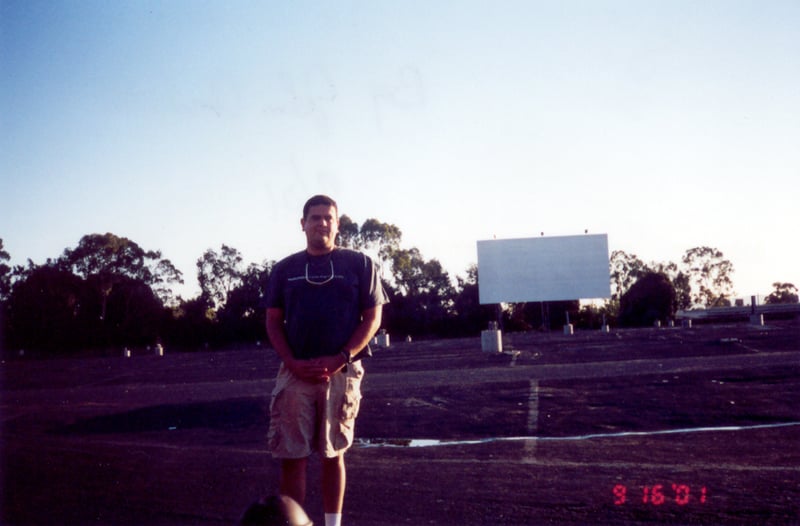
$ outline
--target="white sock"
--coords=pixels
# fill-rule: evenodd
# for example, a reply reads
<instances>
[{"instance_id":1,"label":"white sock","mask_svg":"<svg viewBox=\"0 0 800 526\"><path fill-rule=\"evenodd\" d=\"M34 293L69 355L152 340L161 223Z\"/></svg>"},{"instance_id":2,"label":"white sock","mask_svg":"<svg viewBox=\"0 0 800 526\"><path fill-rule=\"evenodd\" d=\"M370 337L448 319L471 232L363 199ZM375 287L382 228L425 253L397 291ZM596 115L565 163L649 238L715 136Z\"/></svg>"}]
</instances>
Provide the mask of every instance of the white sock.
<instances>
[{"instance_id":1,"label":"white sock","mask_svg":"<svg viewBox=\"0 0 800 526\"><path fill-rule=\"evenodd\" d=\"M341 526L342 513L325 513L325 526Z\"/></svg>"}]
</instances>

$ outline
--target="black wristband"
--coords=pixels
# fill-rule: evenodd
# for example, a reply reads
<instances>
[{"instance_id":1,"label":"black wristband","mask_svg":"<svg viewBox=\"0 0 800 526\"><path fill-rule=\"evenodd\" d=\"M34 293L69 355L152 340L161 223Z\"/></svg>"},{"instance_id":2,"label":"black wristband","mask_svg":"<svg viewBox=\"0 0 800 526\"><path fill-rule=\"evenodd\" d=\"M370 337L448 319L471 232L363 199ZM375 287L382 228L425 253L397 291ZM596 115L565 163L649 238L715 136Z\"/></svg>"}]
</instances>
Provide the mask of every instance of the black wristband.
<instances>
[{"instance_id":1,"label":"black wristband","mask_svg":"<svg viewBox=\"0 0 800 526\"><path fill-rule=\"evenodd\" d=\"M352 364L352 357L350 353L347 351L343 350L342 349L341 354L345 359L345 364Z\"/></svg>"}]
</instances>

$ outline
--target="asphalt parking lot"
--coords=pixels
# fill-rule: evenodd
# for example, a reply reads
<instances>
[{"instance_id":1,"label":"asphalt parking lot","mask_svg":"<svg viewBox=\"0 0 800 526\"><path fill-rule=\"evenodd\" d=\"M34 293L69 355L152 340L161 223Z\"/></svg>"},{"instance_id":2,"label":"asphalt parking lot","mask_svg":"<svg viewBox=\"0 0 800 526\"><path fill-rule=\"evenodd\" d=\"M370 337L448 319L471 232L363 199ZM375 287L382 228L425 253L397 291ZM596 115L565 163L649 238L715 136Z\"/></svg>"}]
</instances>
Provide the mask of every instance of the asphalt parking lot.
<instances>
[{"instance_id":1,"label":"asphalt parking lot","mask_svg":"<svg viewBox=\"0 0 800 526\"><path fill-rule=\"evenodd\" d=\"M356 446L347 454L348 482L344 521L346 525L623 524L799 524L800 517L800 323L785 320L760 327L743 324L583 333L572 335L533 333L504 335L504 355L482 353L479 338L396 343L376 351L367 368ZM276 492L277 466L265 450L266 408L278 361L269 349L174 354L168 350L162 358L137 349L131 358L7 359L2 364L2 524L235 524L250 501ZM312 461L306 509L316 524L323 524L317 474Z\"/></svg>"}]
</instances>

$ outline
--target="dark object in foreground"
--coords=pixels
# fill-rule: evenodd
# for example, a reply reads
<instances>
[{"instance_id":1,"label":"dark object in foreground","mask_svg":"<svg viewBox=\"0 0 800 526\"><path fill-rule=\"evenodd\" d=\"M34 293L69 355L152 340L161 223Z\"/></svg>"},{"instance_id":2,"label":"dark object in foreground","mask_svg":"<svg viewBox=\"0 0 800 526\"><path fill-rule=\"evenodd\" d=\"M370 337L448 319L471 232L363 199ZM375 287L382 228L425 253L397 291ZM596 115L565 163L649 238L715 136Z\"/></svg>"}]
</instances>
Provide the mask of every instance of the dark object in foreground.
<instances>
[{"instance_id":1,"label":"dark object in foreground","mask_svg":"<svg viewBox=\"0 0 800 526\"><path fill-rule=\"evenodd\" d=\"M241 525L256 526L254 525L269 526L313 526L313 522L309 518L301 506L293 498L283 495L271 496L253 504L246 510L240 522Z\"/></svg>"}]
</instances>

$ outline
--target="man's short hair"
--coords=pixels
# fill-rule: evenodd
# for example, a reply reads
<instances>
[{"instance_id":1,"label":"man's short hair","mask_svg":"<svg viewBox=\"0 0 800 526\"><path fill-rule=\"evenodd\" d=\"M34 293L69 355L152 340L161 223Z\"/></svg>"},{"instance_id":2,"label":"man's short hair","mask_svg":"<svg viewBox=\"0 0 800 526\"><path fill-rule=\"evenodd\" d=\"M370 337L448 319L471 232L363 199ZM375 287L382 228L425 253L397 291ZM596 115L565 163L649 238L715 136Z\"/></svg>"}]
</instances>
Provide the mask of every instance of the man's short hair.
<instances>
[{"instance_id":1,"label":"man's short hair","mask_svg":"<svg viewBox=\"0 0 800 526\"><path fill-rule=\"evenodd\" d=\"M303 218L307 219L310 208L314 206L321 205L333 206L337 211L337 218L338 216L338 206L335 200L328 196L319 194L312 197L305 203L303 210Z\"/></svg>"}]
</instances>

